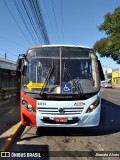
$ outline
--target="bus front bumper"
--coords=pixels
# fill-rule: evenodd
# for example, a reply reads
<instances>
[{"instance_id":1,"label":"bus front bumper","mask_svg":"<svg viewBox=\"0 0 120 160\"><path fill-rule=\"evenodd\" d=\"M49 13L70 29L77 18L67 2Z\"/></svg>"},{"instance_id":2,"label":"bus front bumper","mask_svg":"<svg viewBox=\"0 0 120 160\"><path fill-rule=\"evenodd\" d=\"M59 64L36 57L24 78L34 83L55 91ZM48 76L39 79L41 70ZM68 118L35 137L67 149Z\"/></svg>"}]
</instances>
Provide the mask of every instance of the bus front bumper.
<instances>
[{"instance_id":1,"label":"bus front bumper","mask_svg":"<svg viewBox=\"0 0 120 160\"><path fill-rule=\"evenodd\" d=\"M37 113L36 116L36 123L37 127L41 127L39 126L46 127L87 127L98 126L100 121L100 112L101 108L99 107L98 106L95 110L89 113L86 113L78 115L77 114L75 115L46 115ZM55 121L55 119L60 119L62 120L67 119L67 121L66 122L62 122L61 120L61 122Z\"/></svg>"}]
</instances>

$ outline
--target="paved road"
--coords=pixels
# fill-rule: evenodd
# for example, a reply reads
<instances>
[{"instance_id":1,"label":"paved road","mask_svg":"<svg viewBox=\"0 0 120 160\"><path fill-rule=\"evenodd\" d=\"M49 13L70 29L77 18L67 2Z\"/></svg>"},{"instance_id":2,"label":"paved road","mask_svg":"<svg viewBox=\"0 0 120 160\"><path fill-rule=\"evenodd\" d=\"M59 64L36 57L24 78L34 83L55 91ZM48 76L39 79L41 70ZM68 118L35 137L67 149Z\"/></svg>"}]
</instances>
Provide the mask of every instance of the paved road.
<instances>
[{"instance_id":1,"label":"paved road","mask_svg":"<svg viewBox=\"0 0 120 160\"><path fill-rule=\"evenodd\" d=\"M20 121L20 112L19 101L16 97L12 97L11 99L1 102L0 103L0 135L1 135L14 125Z\"/></svg>"},{"instance_id":2,"label":"paved road","mask_svg":"<svg viewBox=\"0 0 120 160\"><path fill-rule=\"evenodd\" d=\"M120 88L115 88L117 89L112 88L114 89L108 88L103 89L105 88L103 88L101 89L102 93L102 98L115 104L119 106L120 106Z\"/></svg>"},{"instance_id":3,"label":"paved road","mask_svg":"<svg viewBox=\"0 0 120 160\"><path fill-rule=\"evenodd\" d=\"M120 159L120 157L88 157L74 157L75 152L71 152L74 151L112 151L120 151L120 90L116 89L101 89L102 91L102 104L101 121L100 125L98 127L88 128L38 128L39 134L40 135L36 135L36 128L34 127L26 127L23 133L18 138L10 150L13 151L30 151L40 151L45 151L49 154L51 154L50 151L69 151L68 156L63 158L61 157L39 158L42 159L58 160L56 159L64 160L62 159L69 160L73 160L73 159L77 160L81 159L86 160L93 160L91 159L104 160L102 159L109 160L107 159L113 160ZM54 154L58 154L57 152ZM60 154L64 154L62 153L60 152Z\"/></svg>"}]
</instances>

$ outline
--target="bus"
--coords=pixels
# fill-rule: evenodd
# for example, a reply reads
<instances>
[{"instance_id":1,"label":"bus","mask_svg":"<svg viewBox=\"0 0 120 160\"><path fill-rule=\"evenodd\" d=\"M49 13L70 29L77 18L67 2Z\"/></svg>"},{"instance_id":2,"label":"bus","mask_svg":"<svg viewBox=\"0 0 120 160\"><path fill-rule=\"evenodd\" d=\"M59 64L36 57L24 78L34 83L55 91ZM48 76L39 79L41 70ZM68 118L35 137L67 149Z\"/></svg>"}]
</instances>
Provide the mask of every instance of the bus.
<instances>
[{"instance_id":1,"label":"bus","mask_svg":"<svg viewBox=\"0 0 120 160\"><path fill-rule=\"evenodd\" d=\"M95 52L92 48L79 46L69 45L44 45L42 46L38 46L32 47L27 50L26 54L20 54L18 58L17 65L17 71L21 73L20 101L20 106L21 120L22 124L26 126L47 127L87 127L98 126L100 121L101 104L100 82L103 78L103 74L100 62L97 57Z\"/></svg>"}]
</instances>

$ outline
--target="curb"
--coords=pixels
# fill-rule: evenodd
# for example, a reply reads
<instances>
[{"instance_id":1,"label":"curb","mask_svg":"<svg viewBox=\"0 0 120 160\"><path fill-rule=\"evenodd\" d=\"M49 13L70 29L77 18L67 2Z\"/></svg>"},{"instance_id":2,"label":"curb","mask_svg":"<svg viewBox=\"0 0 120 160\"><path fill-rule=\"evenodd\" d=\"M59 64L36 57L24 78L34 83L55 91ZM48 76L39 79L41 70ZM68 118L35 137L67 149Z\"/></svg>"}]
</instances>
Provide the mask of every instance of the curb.
<instances>
[{"instance_id":1,"label":"curb","mask_svg":"<svg viewBox=\"0 0 120 160\"><path fill-rule=\"evenodd\" d=\"M8 138L7 139L5 143L4 143L0 149L0 152L3 152L8 151L8 150L10 146L13 142L15 138L19 132L23 127L22 122L21 124L21 120L19 123L17 123L15 127Z\"/></svg>"}]
</instances>

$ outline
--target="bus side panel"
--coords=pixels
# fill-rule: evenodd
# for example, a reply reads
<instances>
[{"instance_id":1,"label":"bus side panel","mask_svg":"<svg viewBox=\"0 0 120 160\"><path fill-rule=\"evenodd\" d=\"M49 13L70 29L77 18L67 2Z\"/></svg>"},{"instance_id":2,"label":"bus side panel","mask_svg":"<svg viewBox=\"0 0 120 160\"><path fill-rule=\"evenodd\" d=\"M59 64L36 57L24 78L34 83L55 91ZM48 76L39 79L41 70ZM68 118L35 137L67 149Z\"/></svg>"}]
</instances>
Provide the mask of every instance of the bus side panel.
<instances>
[{"instance_id":1,"label":"bus side panel","mask_svg":"<svg viewBox=\"0 0 120 160\"><path fill-rule=\"evenodd\" d=\"M26 95L21 91L21 100L20 105L21 119L22 124L28 126L36 126L36 100ZM22 105L22 101L23 99L29 103L30 104L31 104L34 109L35 112L30 112Z\"/></svg>"},{"instance_id":2,"label":"bus side panel","mask_svg":"<svg viewBox=\"0 0 120 160\"><path fill-rule=\"evenodd\" d=\"M104 73L102 68L100 60L98 60L98 66L100 74L100 77L101 81L104 81L105 79Z\"/></svg>"},{"instance_id":3,"label":"bus side panel","mask_svg":"<svg viewBox=\"0 0 120 160\"><path fill-rule=\"evenodd\" d=\"M36 115L37 114L33 113L26 111L26 109L25 108L21 106L21 121L23 125L28 126L36 126Z\"/></svg>"}]
</instances>

